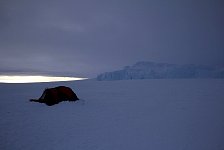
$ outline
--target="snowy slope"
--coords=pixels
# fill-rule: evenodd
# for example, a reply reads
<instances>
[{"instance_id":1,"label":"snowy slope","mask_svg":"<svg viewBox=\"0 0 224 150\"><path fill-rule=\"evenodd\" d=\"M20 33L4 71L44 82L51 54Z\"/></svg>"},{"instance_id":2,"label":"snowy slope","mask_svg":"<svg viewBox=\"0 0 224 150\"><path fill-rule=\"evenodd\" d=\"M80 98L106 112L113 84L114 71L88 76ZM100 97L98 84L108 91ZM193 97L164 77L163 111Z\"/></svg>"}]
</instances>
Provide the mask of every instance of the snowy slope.
<instances>
[{"instance_id":1,"label":"snowy slope","mask_svg":"<svg viewBox=\"0 0 224 150\"><path fill-rule=\"evenodd\" d=\"M0 149L3 150L104 150L206 150L224 150L224 120L223 116L224 112L224 80L213 79L209 80L205 79L197 80L145 80L107 81L85 81L31 84L0 84ZM39 97L45 87L51 87L57 85L66 85L72 87L79 97L86 100L73 103L67 101L51 107L42 104L29 102L28 99Z\"/></svg>"},{"instance_id":2,"label":"snowy slope","mask_svg":"<svg viewBox=\"0 0 224 150\"><path fill-rule=\"evenodd\" d=\"M222 68L217 68L199 65L187 64L189 65L177 65L173 64L161 63L148 62L142 61L144 62L138 62L132 66L127 66L125 67L121 70L110 72L103 73L97 76L97 80L120 80L141 79L167 79L171 79L182 78L180 79L187 78L224 78L224 69Z\"/></svg>"}]
</instances>

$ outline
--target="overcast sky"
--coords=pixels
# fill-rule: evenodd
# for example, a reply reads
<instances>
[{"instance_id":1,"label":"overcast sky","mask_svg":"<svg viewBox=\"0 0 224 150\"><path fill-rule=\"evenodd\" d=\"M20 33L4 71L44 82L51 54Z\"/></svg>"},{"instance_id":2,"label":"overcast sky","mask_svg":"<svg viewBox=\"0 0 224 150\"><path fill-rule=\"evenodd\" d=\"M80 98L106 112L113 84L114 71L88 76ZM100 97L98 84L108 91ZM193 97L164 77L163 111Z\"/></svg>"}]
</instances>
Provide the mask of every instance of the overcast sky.
<instances>
[{"instance_id":1,"label":"overcast sky","mask_svg":"<svg viewBox=\"0 0 224 150\"><path fill-rule=\"evenodd\" d=\"M148 61L163 62L179 64L186 64L190 63L199 64L224 66L224 0L0 0L0 72L39 72L58 73L64 75L70 75L86 77L93 77L102 72L115 70L127 65L131 65L138 61Z\"/></svg>"}]
</instances>

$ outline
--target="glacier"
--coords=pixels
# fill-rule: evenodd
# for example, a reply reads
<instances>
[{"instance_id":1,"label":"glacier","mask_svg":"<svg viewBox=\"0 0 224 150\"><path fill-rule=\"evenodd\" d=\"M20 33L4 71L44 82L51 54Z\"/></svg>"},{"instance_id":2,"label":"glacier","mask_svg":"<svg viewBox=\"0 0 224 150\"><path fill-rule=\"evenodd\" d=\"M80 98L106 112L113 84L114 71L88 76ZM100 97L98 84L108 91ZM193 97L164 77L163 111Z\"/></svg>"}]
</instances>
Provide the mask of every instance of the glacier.
<instances>
[{"instance_id":1,"label":"glacier","mask_svg":"<svg viewBox=\"0 0 224 150\"><path fill-rule=\"evenodd\" d=\"M191 78L189 79L198 78L224 78L224 68L214 67L202 65L196 65L192 64L180 65L164 63L158 63L145 61L141 61L139 62L138 62L132 66L126 66L121 70L110 72L103 73L98 75L97 78L98 81L107 80L123 80L144 79L186 79Z\"/></svg>"}]
</instances>

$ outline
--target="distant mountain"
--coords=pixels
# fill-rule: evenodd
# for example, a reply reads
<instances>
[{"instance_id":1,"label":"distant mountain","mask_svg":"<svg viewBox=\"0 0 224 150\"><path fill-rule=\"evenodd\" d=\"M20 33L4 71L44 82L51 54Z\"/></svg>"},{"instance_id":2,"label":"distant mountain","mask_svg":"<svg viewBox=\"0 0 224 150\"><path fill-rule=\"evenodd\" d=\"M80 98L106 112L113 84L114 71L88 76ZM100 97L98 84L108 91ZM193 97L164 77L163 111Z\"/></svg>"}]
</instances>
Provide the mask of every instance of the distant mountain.
<instances>
[{"instance_id":1,"label":"distant mountain","mask_svg":"<svg viewBox=\"0 0 224 150\"><path fill-rule=\"evenodd\" d=\"M201 65L196 65L192 64L182 65L171 64L163 63L157 63L153 62L141 61L142 62L138 62L132 66L127 66L125 67L121 70L110 72L103 73L97 76L97 80L101 81L102 80L123 80L142 79L170 79L199 78L224 78L224 68L218 68Z\"/></svg>"}]
</instances>

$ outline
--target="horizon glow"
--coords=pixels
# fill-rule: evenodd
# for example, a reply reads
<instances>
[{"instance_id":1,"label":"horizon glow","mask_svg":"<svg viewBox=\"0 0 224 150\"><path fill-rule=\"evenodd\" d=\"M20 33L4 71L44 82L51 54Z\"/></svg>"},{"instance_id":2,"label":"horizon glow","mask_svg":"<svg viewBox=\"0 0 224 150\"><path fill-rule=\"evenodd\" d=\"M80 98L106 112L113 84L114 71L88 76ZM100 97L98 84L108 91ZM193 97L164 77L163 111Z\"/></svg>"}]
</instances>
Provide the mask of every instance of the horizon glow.
<instances>
[{"instance_id":1,"label":"horizon glow","mask_svg":"<svg viewBox=\"0 0 224 150\"><path fill-rule=\"evenodd\" d=\"M67 81L69 81L84 80L88 78L69 77L63 77L51 76L35 75L0 75L0 83L33 83L50 82Z\"/></svg>"}]
</instances>

